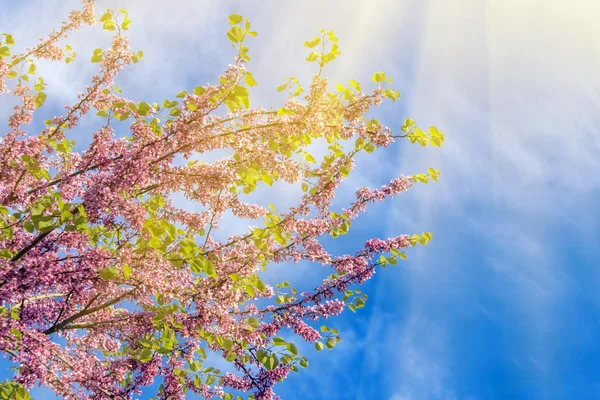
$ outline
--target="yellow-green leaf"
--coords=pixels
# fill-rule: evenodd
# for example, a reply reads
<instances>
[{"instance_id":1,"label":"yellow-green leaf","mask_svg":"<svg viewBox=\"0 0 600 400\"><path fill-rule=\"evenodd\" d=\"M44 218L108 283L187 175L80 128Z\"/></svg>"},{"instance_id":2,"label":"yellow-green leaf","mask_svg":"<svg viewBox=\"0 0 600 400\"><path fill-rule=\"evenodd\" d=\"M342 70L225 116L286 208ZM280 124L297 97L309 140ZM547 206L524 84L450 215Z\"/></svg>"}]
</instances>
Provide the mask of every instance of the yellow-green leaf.
<instances>
[{"instance_id":1,"label":"yellow-green leaf","mask_svg":"<svg viewBox=\"0 0 600 400\"><path fill-rule=\"evenodd\" d=\"M229 24L234 25L239 23L242 22L243 18L241 15L237 14L232 14L228 16L228 20Z\"/></svg>"},{"instance_id":2,"label":"yellow-green leaf","mask_svg":"<svg viewBox=\"0 0 600 400\"><path fill-rule=\"evenodd\" d=\"M247 71L245 80L247 85L251 87L256 86L257 84L252 74L253 73L248 72Z\"/></svg>"},{"instance_id":3,"label":"yellow-green leaf","mask_svg":"<svg viewBox=\"0 0 600 400\"><path fill-rule=\"evenodd\" d=\"M101 52L99 53L97 53L95 52L92 57L91 60L92 63L94 63L102 61L103 56Z\"/></svg>"},{"instance_id":4,"label":"yellow-green leaf","mask_svg":"<svg viewBox=\"0 0 600 400\"><path fill-rule=\"evenodd\" d=\"M318 58L318 53L314 52L311 52L307 58L306 57L306 61L313 62L317 60Z\"/></svg>"},{"instance_id":5,"label":"yellow-green leaf","mask_svg":"<svg viewBox=\"0 0 600 400\"><path fill-rule=\"evenodd\" d=\"M138 113L143 116L148 115L146 114L150 111L150 107L148 103L144 102L140 102L137 106Z\"/></svg>"},{"instance_id":6,"label":"yellow-green leaf","mask_svg":"<svg viewBox=\"0 0 600 400\"><path fill-rule=\"evenodd\" d=\"M10 34L5 34L5 44L9 46L13 46L15 44L13 36Z\"/></svg>"},{"instance_id":7,"label":"yellow-green leaf","mask_svg":"<svg viewBox=\"0 0 600 400\"><path fill-rule=\"evenodd\" d=\"M103 23L103 29L110 31L112 31L114 30L116 26L114 22L110 20L107 21Z\"/></svg>"},{"instance_id":8,"label":"yellow-green leaf","mask_svg":"<svg viewBox=\"0 0 600 400\"><path fill-rule=\"evenodd\" d=\"M36 108L40 108L46 100L47 96L44 92L39 92L36 97L35 102L35 104Z\"/></svg>"},{"instance_id":9,"label":"yellow-green leaf","mask_svg":"<svg viewBox=\"0 0 600 400\"><path fill-rule=\"evenodd\" d=\"M372 80L377 83L382 82L386 80L386 74L382 72L377 72L372 76Z\"/></svg>"},{"instance_id":10,"label":"yellow-green leaf","mask_svg":"<svg viewBox=\"0 0 600 400\"><path fill-rule=\"evenodd\" d=\"M112 14L109 12L107 12L103 14L100 19L99 22L104 22L110 20L112 18Z\"/></svg>"},{"instance_id":11,"label":"yellow-green leaf","mask_svg":"<svg viewBox=\"0 0 600 400\"><path fill-rule=\"evenodd\" d=\"M308 162L315 163L316 163L316 160L315 159L311 154L307 153L305 154L305 158Z\"/></svg>"},{"instance_id":12,"label":"yellow-green leaf","mask_svg":"<svg viewBox=\"0 0 600 400\"><path fill-rule=\"evenodd\" d=\"M231 42L236 43L238 43L242 41L244 36L244 31L238 26L233 26L227 33L227 35Z\"/></svg>"},{"instance_id":13,"label":"yellow-green leaf","mask_svg":"<svg viewBox=\"0 0 600 400\"><path fill-rule=\"evenodd\" d=\"M312 48L316 46L320 43L320 38L317 36L310 41L305 41L304 44L305 47Z\"/></svg>"}]
</instances>

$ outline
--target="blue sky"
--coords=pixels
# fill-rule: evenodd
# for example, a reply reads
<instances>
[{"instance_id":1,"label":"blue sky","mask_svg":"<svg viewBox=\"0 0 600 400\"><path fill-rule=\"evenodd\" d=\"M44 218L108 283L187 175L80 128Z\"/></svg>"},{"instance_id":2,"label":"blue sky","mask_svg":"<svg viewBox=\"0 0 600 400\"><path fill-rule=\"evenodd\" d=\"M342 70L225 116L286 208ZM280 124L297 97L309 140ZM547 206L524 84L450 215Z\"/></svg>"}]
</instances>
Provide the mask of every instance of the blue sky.
<instances>
[{"instance_id":1,"label":"blue sky","mask_svg":"<svg viewBox=\"0 0 600 400\"><path fill-rule=\"evenodd\" d=\"M234 55L225 36L227 15L234 12L248 17L260 36L248 43L253 60L248 66L260 84L251 93L254 105L278 105L283 97L274 89L292 74L305 83L316 70L303 60L307 51L301 44L323 28L334 30L340 39L341 57L324 71L332 84L354 78L366 87L373 72L382 70L394 78L394 85L403 95L399 102L382 106L374 114L385 124L397 130L407 116L423 126L435 125L446 133L445 147L424 149L404 142L359 161L351 178L343 186L335 204L344 205L358 186L377 186L402 173L413 174L434 166L443 172L439 183L419 186L388 203L376 206L356 222L347 238L328 242L337 254L354 252L367 238L430 231L435 235L428 247L411 249L401 267L380 271L364 288L369 295L368 305L356 314L348 312L331 323L342 331L342 342L333 352L307 352L311 368L277 386L282 399L382 399L391 400L444 399L600 399L600 312L600 247L599 168L600 138L600 6L596 0L523 0L387 1L309 0L300 2L250 1L100 1L98 8L122 6L130 12L132 48L144 50L144 61L124 71L117 82L131 99L157 101L215 79ZM85 28L69 41L80 56L76 64L37 66L48 85L48 108L70 103L95 70L87 61L93 49L106 44L109 37L98 28ZM4 0L0 15L0 30L13 33L18 44L30 44L53 28L79 2L70 0L58 2ZM306 285L322 273L314 264L275 267L270 276L287 277ZM276 188L279 205L291 204L298 191ZM81 146L91 138L84 123L76 139ZM6 120L7 96L0 98L0 116ZM34 399L52 399L44 390L33 390ZM23 23L35 17L34 27ZM231 230L244 228L232 223Z\"/></svg>"}]
</instances>

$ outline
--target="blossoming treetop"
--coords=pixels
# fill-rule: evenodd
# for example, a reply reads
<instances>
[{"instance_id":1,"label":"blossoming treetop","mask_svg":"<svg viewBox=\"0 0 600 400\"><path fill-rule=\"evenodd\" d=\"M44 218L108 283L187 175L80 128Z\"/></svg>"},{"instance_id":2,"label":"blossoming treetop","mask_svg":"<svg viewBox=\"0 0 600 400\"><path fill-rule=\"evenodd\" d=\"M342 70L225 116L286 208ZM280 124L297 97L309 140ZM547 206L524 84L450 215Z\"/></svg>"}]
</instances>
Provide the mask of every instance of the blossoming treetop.
<instances>
[{"instance_id":1,"label":"blossoming treetop","mask_svg":"<svg viewBox=\"0 0 600 400\"><path fill-rule=\"evenodd\" d=\"M67 399L129 399L161 377L157 399L183 399L189 391L206 397L272 399L274 385L309 362L293 342L282 339L292 332L318 349L333 348L340 339L337 329L316 322L365 305L366 295L353 288L372 277L376 269L405 257L404 248L429 242L431 234L369 240L355 255L333 256L319 242L324 235L345 235L354 219L372 203L382 201L411 188L414 183L438 179L438 170L396 179L378 189L359 188L355 200L340 210L330 210L335 191L353 168L355 157L403 138L425 145L441 146L445 136L434 127L425 132L408 118L397 135L376 120L367 121L363 114L386 99L397 100L400 94L387 86L392 82L381 72L373 75L374 89L366 93L356 80L329 93L322 69L340 54L334 32L324 32L305 44L310 50L307 60L320 68L306 89L293 77L277 89L291 93L281 108L251 108L248 88L257 84L245 65L250 59L245 39L256 35L245 17L230 15L228 37L238 54L216 83L185 90L160 105L126 99L114 82L118 70L143 58L142 52L132 52L125 34L131 23L125 10L107 11L98 21L114 38L109 49L96 49L90 58L100 69L66 112L45 121L46 128L36 134L24 131L46 99L44 79L37 76L35 60L46 59L69 63L76 61L76 51L58 43L83 24L95 24L94 0L83 0L83 11L73 11L60 28L21 54L12 54L14 39L9 33L0 37L0 93L16 95L19 103L9 118L9 130L0 140L0 348L18 367L15 378L0 385L0 398L28 398L27 389L38 382ZM262 281L260 271L274 263L295 262L305 259L330 267L331 271L313 291L299 293L285 280L274 287ZM295 206L283 212L247 202L247 194L278 181L301 185L303 192ZM76 153L70 134L90 111L103 121L87 150ZM238 218L262 221L262 227L249 227L247 233L218 240L213 236L226 211ZM191 213L172 200L175 193L201 205L203 210ZM210 163L201 162L203 153L226 149L233 155ZM326 142L328 154L318 160L307 151L310 143ZM211 355L223 357L231 367L226 373L210 365ZM114 127L129 125L129 136L117 137ZM348 152L341 144L352 140L355 146Z\"/></svg>"}]
</instances>

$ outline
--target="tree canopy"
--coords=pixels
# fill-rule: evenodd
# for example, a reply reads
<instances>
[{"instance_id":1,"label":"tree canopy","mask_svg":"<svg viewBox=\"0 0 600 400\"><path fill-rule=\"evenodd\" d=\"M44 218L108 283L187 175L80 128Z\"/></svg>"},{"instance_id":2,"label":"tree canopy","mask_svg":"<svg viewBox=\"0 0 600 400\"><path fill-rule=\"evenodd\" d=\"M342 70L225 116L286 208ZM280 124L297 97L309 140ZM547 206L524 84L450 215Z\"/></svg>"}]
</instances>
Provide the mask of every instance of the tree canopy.
<instances>
[{"instance_id":1,"label":"tree canopy","mask_svg":"<svg viewBox=\"0 0 600 400\"><path fill-rule=\"evenodd\" d=\"M98 19L104 31L113 36L110 48L94 50L90 61L98 65L98 72L64 113L48 119L40 133L24 131L46 100L46 84L35 67L38 59L77 64L88 61L63 41L83 24L96 24L94 0L84 0L82 11L72 11L64 23L35 46L13 54L14 36L4 33L0 38L0 94L16 96L18 103L8 121L9 130L0 141L0 348L18 367L13 380L0 384L0 398L28 398L27 389L40 383L66 399L129 399L160 378L156 399L183 399L189 391L205 397L273 399L273 386L292 372L308 367L308 359L287 336L313 343L316 350L331 349L340 341L339 331L322 321L345 311L363 308L368 297L357 288L379 269L406 258L404 249L430 241L431 233L369 240L352 255L334 256L322 246L322 237L346 235L356 217L372 203L384 201L413 187L415 183L438 179L439 170L397 178L377 189L360 188L344 209L332 209L332 200L341 182L353 171L355 158L402 139L423 145L441 146L445 135L434 126L424 131L409 117L397 133L364 114L385 100L396 101L401 96L383 71L374 74L367 90L354 79L330 92L323 68L341 55L335 33L324 30L303 45L308 48L307 62L317 65L314 77L304 86L293 76L276 90L290 92L283 105L267 109L251 106L249 89L257 82L246 66L250 59L247 41L257 35L246 18L236 14L229 16L227 36L235 50L234 61L214 83L186 89L159 104L127 99L114 81L120 69L143 60L142 51L133 52L125 35L131 23L126 10L108 10ZM330 268L312 291L299 292L288 280L270 286L260 275L269 265L307 260ZM302 188L295 206L283 211L248 201L249 194L282 181ZM75 151L74 130L85 116L103 121L86 150ZM252 220L246 232L218 240L214 235L227 212L243 221ZM203 161L203 154L222 149L230 154L210 163ZM199 205L193 212L173 199L176 193ZM222 357L232 367L225 372L214 367L215 357ZM326 148L326 156L317 157L309 152L315 142ZM128 135L117 135L117 129L128 129Z\"/></svg>"}]
</instances>

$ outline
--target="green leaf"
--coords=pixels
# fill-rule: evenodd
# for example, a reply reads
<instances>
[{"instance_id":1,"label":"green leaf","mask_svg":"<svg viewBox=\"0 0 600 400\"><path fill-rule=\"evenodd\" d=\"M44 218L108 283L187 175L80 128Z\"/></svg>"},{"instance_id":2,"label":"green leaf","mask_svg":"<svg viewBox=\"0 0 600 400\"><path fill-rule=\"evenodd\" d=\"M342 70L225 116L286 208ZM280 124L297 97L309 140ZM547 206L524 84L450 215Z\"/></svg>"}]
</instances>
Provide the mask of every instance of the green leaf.
<instances>
[{"instance_id":1,"label":"green leaf","mask_svg":"<svg viewBox=\"0 0 600 400\"><path fill-rule=\"evenodd\" d=\"M245 290L247 294L251 297L254 297L255 295L255 290L253 286L249 284L245 286Z\"/></svg>"},{"instance_id":2,"label":"green leaf","mask_svg":"<svg viewBox=\"0 0 600 400\"><path fill-rule=\"evenodd\" d=\"M34 231L35 227L31 221L26 221L23 225L25 229L28 233L32 233Z\"/></svg>"},{"instance_id":3,"label":"green leaf","mask_svg":"<svg viewBox=\"0 0 600 400\"><path fill-rule=\"evenodd\" d=\"M296 346L292 343L288 343L287 346L287 350L292 354L297 356L298 354L298 350Z\"/></svg>"},{"instance_id":4,"label":"green leaf","mask_svg":"<svg viewBox=\"0 0 600 400\"><path fill-rule=\"evenodd\" d=\"M198 259L194 259L188 262L191 270L195 273L199 273L203 270L202 267L202 263Z\"/></svg>"},{"instance_id":5,"label":"green leaf","mask_svg":"<svg viewBox=\"0 0 600 400\"><path fill-rule=\"evenodd\" d=\"M184 253L189 255L193 252L196 245L195 241L189 238L186 238L181 240L180 245L181 248Z\"/></svg>"},{"instance_id":6,"label":"green leaf","mask_svg":"<svg viewBox=\"0 0 600 400\"><path fill-rule=\"evenodd\" d=\"M322 342L317 341L314 346L317 351L319 351L323 350L324 346Z\"/></svg>"},{"instance_id":7,"label":"green leaf","mask_svg":"<svg viewBox=\"0 0 600 400\"><path fill-rule=\"evenodd\" d=\"M361 298L356 298L356 308L363 308L365 304L364 300Z\"/></svg>"},{"instance_id":8,"label":"green leaf","mask_svg":"<svg viewBox=\"0 0 600 400\"><path fill-rule=\"evenodd\" d=\"M112 267L108 268L104 268L99 271L99 275L101 279L106 280L111 280L115 279L118 275L116 268Z\"/></svg>"},{"instance_id":9,"label":"green leaf","mask_svg":"<svg viewBox=\"0 0 600 400\"><path fill-rule=\"evenodd\" d=\"M46 208L42 201L38 203L31 207L31 212L32 216L39 216L43 214L43 213Z\"/></svg>"},{"instance_id":10,"label":"green leaf","mask_svg":"<svg viewBox=\"0 0 600 400\"><path fill-rule=\"evenodd\" d=\"M215 382L215 378L214 375L209 375L207 376L205 381L207 385L211 385Z\"/></svg>"},{"instance_id":11,"label":"green leaf","mask_svg":"<svg viewBox=\"0 0 600 400\"><path fill-rule=\"evenodd\" d=\"M230 16L229 14L228 20L229 24L234 25L239 23L242 22L243 18L241 15L237 14L231 14Z\"/></svg>"},{"instance_id":12,"label":"green leaf","mask_svg":"<svg viewBox=\"0 0 600 400\"><path fill-rule=\"evenodd\" d=\"M138 358L141 362L145 363L151 360L153 356L153 354L151 350L147 348L144 348L140 353L139 357Z\"/></svg>"},{"instance_id":13,"label":"green leaf","mask_svg":"<svg viewBox=\"0 0 600 400\"><path fill-rule=\"evenodd\" d=\"M194 94L200 96L206 92L206 90L205 88L201 86L198 86L194 88Z\"/></svg>"},{"instance_id":14,"label":"green leaf","mask_svg":"<svg viewBox=\"0 0 600 400\"><path fill-rule=\"evenodd\" d=\"M32 217L33 222L36 229L37 229L43 233L48 232L54 229L55 228L53 218L50 216L43 216L41 217Z\"/></svg>"},{"instance_id":15,"label":"green leaf","mask_svg":"<svg viewBox=\"0 0 600 400\"><path fill-rule=\"evenodd\" d=\"M7 259L8 259L12 258L13 254L7 249L4 249L0 250L0 257Z\"/></svg>"},{"instance_id":16,"label":"green leaf","mask_svg":"<svg viewBox=\"0 0 600 400\"><path fill-rule=\"evenodd\" d=\"M274 346L287 346L287 342L282 338L278 336L274 337L273 337L272 341Z\"/></svg>"},{"instance_id":17,"label":"green leaf","mask_svg":"<svg viewBox=\"0 0 600 400\"><path fill-rule=\"evenodd\" d=\"M279 362L276 355L272 354L269 356L265 359L264 358L262 363L266 368L266 369L270 371L275 369L279 364Z\"/></svg>"},{"instance_id":18,"label":"green leaf","mask_svg":"<svg viewBox=\"0 0 600 400\"><path fill-rule=\"evenodd\" d=\"M169 254L167 257L167 259L174 267L178 269L182 268L183 263L183 259L178 255L176 254Z\"/></svg>"},{"instance_id":19,"label":"green leaf","mask_svg":"<svg viewBox=\"0 0 600 400\"><path fill-rule=\"evenodd\" d=\"M61 216L60 218L61 222L64 222L70 220L73 216L73 214L67 210L65 210L61 212Z\"/></svg>"},{"instance_id":20,"label":"green leaf","mask_svg":"<svg viewBox=\"0 0 600 400\"><path fill-rule=\"evenodd\" d=\"M28 69L28 73L31 74L35 74L36 72L36 65L34 64L30 64Z\"/></svg>"},{"instance_id":21,"label":"green leaf","mask_svg":"<svg viewBox=\"0 0 600 400\"><path fill-rule=\"evenodd\" d=\"M326 345L329 350L333 349L336 343L335 339L331 338L330 338L326 341Z\"/></svg>"},{"instance_id":22,"label":"green leaf","mask_svg":"<svg viewBox=\"0 0 600 400\"><path fill-rule=\"evenodd\" d=\"M212 277L216 277L217 276L216 269L215 269L213 264L210 260L206 259L205 258L204 265L204 270L208 276Z\"/></svg>"}]
</instances>

